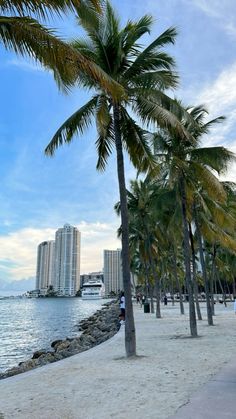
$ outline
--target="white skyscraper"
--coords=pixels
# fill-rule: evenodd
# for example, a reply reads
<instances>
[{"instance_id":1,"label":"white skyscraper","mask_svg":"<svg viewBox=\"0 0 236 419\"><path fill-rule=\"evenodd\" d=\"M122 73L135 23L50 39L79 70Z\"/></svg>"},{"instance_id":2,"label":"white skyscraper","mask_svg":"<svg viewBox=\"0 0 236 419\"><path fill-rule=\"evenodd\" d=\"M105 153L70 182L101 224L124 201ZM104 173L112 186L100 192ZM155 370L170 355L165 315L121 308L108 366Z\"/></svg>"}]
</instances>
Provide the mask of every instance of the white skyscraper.
<instances>
[{"instance_id":1,"label":"white skyscraper","mask_svg":"<svg viewBox=\"0 0 236 419\"><path fill-rule=\"evenodd\" d=\"M40 290L40 294L45 295L48 289L51 284L55 288L55 241L45 241L40 243L38 247L37 260L36 284L36 290Z\"/></svg>"},{"instance_id":2,"label":"white skyscraper","mask_svg":"<svg viewBox=\"0 0 236 419\"><path fill-rule=\"evenodd\" d=\"M122 268L121 253L121 249L116 249L118 250L104 250L104 281L106 294L111 294L109 293L113 292L117 293L123 289L123 277Z\"/></svg>"},{"instance_id":3,"label":"white skyscraper","mask_svg":"<svg viewBox=\"0 0 236 419\"><path fill-rule=\"evenodd\" d=\"M55 245L55 289L59 295L70 296L74 296L80 287L80 233L77 228L69 225L70 224L65 224L63 228L59 228L56 232Z\"/></svg>"}]
</instances>

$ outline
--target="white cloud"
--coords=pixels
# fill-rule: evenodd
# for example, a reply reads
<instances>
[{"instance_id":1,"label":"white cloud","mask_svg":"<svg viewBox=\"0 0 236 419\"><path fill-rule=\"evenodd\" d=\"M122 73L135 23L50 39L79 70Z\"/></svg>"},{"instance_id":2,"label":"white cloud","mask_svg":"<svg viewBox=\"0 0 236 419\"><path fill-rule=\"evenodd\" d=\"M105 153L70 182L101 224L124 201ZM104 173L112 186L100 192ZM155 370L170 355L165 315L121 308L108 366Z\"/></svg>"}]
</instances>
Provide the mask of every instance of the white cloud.
<instances>
[{"instance_id":1,"label":"white cloud","mask_svg":"<svg viewBox=\"0 0 236 419\"><path fill-rule=\"evenodd\" d=\"M20 230L9 233L10 234L0 236L0 256L1 254L0 264L1 276L6 275L7 279L17 280L35 275L36 270L37 248L39 243L45 240L51 240L55 238L55 229L47 228L42 229L36 228L25 228ZM116 237L116 232L118 225L101 223L92 223L82 222L77 226L81 233L81 273L86 273L101 270L103 266L103 249L115 249L120 247L120 242Z\"/></svg>"},{"instance_id":2,"label":"white cloud","mask_svg":"<svg viewBox=\"0 0 236 419\"><path fill-rule=\"evenodd\" d=\"M204 138L204 146L222 145L230 149L231 151L236 152L236 62L229 67L222 71L215 80L204 87L200 93L196 93L194 103L207 105L206 106L209 112L209 118L212 119L222 115L226 116L226 121L220 124L218 124L212 129L210 134ZM229 180L236 181L236 164L232 164L229 169L227 175L224 176L224 180Z\"/></svg>"},{"instance_id":3,"label":"white cloud","mask_svg":"<svg viewBox=\"0 0 236 419\"><path fill-rule=\"evenodd\" d=\"M236 99L236 61L230 67L226 69L209 85L204 87L202 91L198 97L198 101L205 103L208 107L209 111L215 115L217 111L218 116L222 112L235 111Z\"/></svg>"},{"instance_id":4,"label":"white cloud","mask_svg":"<svg viewBox=\"0 0 236 419\"><path fill-rule=\"evenodd\" d=\"M204 87L200 94L196 95L196 99L195 103L201 103L205 104L209 112L210 119L222 115L226 116L226 120L221 124L216 126L212 129L211 134L208 138L211 144L223 144L226 146L231 148L235 146L236 142L236 138L232 138L232 133L234 130L236 135L236 62L221 73L219 75L212 83Z\"/></svg>"}]
</instances>

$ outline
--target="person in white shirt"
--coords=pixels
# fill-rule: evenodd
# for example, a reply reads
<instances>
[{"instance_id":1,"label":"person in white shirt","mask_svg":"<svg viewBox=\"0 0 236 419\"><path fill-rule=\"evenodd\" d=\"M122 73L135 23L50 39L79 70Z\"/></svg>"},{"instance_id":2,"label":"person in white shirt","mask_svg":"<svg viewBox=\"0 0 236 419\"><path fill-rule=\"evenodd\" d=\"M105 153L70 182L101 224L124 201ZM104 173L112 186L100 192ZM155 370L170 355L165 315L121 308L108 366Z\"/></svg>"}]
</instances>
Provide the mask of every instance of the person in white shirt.
<instances>
[{"instance_id":1,"label":"person in white shirt","mask_svg":"<svg viewBox=\"0 0 236 419\"><path fill-rule=\"evenodd\" d=\"M121 313L119 317L120 317L121 321L125 321L125 299L124 292L122 292L120 298L120 305Z\"/></svg>"}]
</instances>

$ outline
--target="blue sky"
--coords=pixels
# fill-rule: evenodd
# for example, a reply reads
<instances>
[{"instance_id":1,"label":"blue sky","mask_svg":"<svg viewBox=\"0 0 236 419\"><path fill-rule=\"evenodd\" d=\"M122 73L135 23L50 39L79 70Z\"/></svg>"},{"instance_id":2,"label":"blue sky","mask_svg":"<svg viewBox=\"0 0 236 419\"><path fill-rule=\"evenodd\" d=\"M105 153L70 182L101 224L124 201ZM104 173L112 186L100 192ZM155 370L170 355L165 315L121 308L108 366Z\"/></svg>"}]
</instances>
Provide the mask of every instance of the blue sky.
<instances>
[{"instance_id":1,"label":"blue sky","mask_svg":"<svg viewBox=\"0 0 236 419\"><path fill-rule=\"evenodd\" d=\"M51 74L38 67L34 63L6 51L0 45L0 75L1 97L0 130L0 176L1 180L0 197L0 278L9 280L26 278L35 275L37 245L42 241L53 238L56 229L67 223L78 226L82 234L81 273L102 269L103 248L115 248L120 246L115 233L119 222L113 211L114 204L118 199L115 161L112 157L104 174L96 173L96 153L94 145L95 131L92 127L83 138L77 138L73 143L58 150L54 158L45 157L43 151L53 134L66 118L84 103L89 96L87 92L77 89L67 96L59 92ZM180 86L175 95L183 99L186 104L206 103L210 111L210 118L224 114L228 117L226 122L205 139L205 144L222 144L236 152L236 0L113 0L113 4L119 13L123 22L130 18L135 19L146 13L153 14L155 21L150 38L144 40L150 42L169 26L177 26L179 33L175 47L171 47L169 52L175 57L180 78ZM69 17L62 20L50 22L51 26L56 27L62 36L68 38L75 37L80 34L73 17ZM236 169L233 165L227 175L227 179L236 180ZM132 178L134 173L132 167L127 163L127 180Z\"/></svg>"}]
</instances>

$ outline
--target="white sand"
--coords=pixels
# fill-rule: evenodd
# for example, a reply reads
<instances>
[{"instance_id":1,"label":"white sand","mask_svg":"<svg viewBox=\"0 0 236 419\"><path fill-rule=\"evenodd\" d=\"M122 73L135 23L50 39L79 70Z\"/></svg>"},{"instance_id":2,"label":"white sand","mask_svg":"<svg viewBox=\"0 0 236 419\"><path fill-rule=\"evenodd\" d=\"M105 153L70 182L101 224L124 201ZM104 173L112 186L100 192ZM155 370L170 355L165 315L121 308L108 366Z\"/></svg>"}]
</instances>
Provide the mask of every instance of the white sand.
<instances>
[{"instance_id":1,"label":"white sand","mask_svg":"<svg viewBox=\"0 0 236 419\"><path fill-rule=\"evenodd\" d=\"M142 308L135 306L135 313L137 336L137 349L139 358L127 360L124 356L124 328L110 340L88 351L56 363L4 380L0 382L0 413L4 414L4 419L12 418L27 419L106 419L110 418L149 419L166 419L175 413L179 406L187 402L191 394L207 381L234 357L236 342L236 316L233 311L232 303L229 303L227 308L220 304L216 305L215 327L207 326L205 308L203 309L204 321L198 322L199 338L195 339L189 338L189 324L187 314L181 317L178 305L162 307L163 319L156 319L154 314L144 314Z\"/></svg>"}]
</instances>

